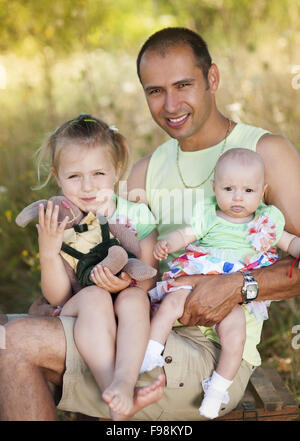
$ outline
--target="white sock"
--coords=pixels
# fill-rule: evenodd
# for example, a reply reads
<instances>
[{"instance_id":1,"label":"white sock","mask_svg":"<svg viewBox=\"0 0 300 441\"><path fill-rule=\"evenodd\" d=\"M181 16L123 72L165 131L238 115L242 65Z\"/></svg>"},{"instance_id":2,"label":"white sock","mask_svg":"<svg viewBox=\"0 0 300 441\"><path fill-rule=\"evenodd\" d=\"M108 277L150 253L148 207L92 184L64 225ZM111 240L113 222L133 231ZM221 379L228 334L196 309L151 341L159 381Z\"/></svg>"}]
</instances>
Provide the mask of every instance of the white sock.
<instances>
[{"instance_id":1,"label":"white sock","mask_svg":"<svg viewBox=\"0 0 300 441\"><path fill-rule=\"evenodd\" d=\"M140 371L140 373L151 370L158 366L163 366L164 362L163 358L161 354L164 348L164 345L154 340L149 340L146 350L144 358Z\"/></svg>"},{"instance_id":2,"label":"white sock","mask_svg":"<svg viewBox=\"0 0 300 441\"><path fill-rule=\"evenodd\" d=\"M233 382L219 375L215 370L211 377L207 379L202 382L204 393L204 398L201 405L199 409L201 415L211 419L215 418L219 415L219 411L222 403L228 404L229 400L229 396L227 390Z\"/></svg>"},{"instance_id":3,"label":"white sock","mask_svg":"<svg viewBox=\"0 0 300 441\"><path fill-rule=\"evenodd\" d=\"M215 388L221 391L226 392L232 383L232 381L225 378L219 374L215 371L214 371L211 378L211 385Z\"/></svg>"}]
</instances>

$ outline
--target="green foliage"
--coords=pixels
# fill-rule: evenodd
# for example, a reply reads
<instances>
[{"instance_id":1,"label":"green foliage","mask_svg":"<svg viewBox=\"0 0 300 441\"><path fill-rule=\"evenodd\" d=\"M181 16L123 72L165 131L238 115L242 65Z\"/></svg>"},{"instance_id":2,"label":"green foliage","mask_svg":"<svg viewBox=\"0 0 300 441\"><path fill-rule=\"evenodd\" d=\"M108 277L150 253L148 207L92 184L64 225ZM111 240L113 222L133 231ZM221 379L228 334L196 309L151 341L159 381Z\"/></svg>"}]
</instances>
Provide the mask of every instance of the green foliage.
<instances>
[{"instance_id":1,"label":"green foliage","mask_svg":"<svg viewBox=\"0 0 300 441\"><path fill-rule=\"evenodd\" d=\"M267 0L201 0L186 0L183 4L182 0L144 0L140 2L133 0L56 0L37 2L33 0L0 0L0 48L2 52L14 50L33 55L42 48L49 45L58 55L69 53L75 50L99 48L118 50L123 49L136 51L137 46L154 30L169 25L179 25L192 27L208 38L217 39L220 45L240 43L242 41L245 46L254 49L266 28L268 32L263 37L268 39L296 28L299 32L299 18L300 5L299 0L275 0L271 2Z\"/></svg>"}]
</instances>

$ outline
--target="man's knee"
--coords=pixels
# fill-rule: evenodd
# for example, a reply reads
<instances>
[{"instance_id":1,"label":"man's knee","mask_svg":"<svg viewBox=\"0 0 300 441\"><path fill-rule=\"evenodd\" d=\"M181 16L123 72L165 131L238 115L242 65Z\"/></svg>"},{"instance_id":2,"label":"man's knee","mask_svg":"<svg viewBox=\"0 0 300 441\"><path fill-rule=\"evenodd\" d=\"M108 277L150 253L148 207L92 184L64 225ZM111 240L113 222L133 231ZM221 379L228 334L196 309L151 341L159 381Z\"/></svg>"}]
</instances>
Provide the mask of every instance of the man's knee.
<instances>
[{"instance_id":1,"label":"man's knee","mask_svg":"<svg viewBox=\"0 0 300 441\"><path fill-rule=\"evenodd\" d=\"M26 317L11 321L5 325L5 349L1 351L2 359L8 360L13 359L15 364L19 361L25 361L34 366L52 370L59 373L63 373L66 349L65 337L61 322L57 317Z\"/></svg>"},{"instance_id":2,"label":"man's knee","mask_svg":"<svg viewBox=\"0 0 300 441\"><path fill-rule=\"evenodd\" d=\"M0 314L0 325L3 325L7 323L8 321L8 316L7 318L6 314Z\"/></svg>"}]
</instances>

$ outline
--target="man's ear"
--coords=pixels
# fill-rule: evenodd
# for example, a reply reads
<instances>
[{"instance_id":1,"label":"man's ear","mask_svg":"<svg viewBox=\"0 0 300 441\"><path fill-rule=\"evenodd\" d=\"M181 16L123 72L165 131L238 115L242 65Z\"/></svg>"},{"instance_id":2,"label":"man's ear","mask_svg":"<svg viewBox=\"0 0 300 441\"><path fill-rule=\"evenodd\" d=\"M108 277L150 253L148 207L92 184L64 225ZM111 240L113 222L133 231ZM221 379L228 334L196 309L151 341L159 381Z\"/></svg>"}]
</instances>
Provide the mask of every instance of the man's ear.
<instances>
[{"instance_id":1,"label":"man's ear","mask_svg":"<svg viewBox=\"0 0 300 441\"><path fill-rule=\"evenodd\" d=\"M212 63L208 72L207 82L208 82L209 89L213 95L214 94L215 94L218 88L219 83L220 79L219 70L216 64L214 63Z\"/></svg>"},{"instance_id":2,"label":"man's ear","mask_svg":"<svg viewBox=\"0 0 300 441\"><path fill-rule=\"evenodd\" d=\"M53 167L51 167L50 172L54 177L59 187L61 187L60 181L58 175L56 171Z\"/></svg>"},{"instance_id":3,"label":"man's ear","mask_svg":"<svg viewBox=\"0 0 300 441\"><path fill-rule=\"evenodd\" d=\"M264 186L262 198L262 201L265 201L266 191L268 188L268 184L265 184Z\"/></svg>"}]
</instances>

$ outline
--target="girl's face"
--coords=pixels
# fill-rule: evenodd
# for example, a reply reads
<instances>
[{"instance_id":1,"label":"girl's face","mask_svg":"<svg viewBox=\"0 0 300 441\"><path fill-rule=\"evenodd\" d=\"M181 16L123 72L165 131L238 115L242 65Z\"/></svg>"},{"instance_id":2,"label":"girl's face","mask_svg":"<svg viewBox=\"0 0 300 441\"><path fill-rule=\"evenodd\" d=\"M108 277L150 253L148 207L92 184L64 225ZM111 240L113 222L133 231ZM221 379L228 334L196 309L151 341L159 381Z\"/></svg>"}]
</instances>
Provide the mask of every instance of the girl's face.
<instances>
[{"instance_id":1,"label":"girl's face","mask_svg":"<svg viewBox=\"0 0 300 441\"><path fill-rule=\"evenodd\" d=\"M260 167L253 165L242 166L240 165L235 167L227 161L218 173L213 182L213 187L220 210L228 216L233 218L246 219L251 217L257 208L262 199L265 187L264 184L264 177Z\"/></svg>"},{"instance_id":2,"label":"girl's face","mask_svg":"<svg viewBox=\"0 0 300 441\"><path fill-rule=\"evenodd\" d=\"M118 179L119 170L116 170L109 152L109 146L100 146L90 147L80 143L72 143L70 142L63 145L60 152L58 170L51 169L63 194L73 203L84 212L91 212L95 213L101 205L111 199L114 190L114 186Z\"/></svg>"}]
</instances>

